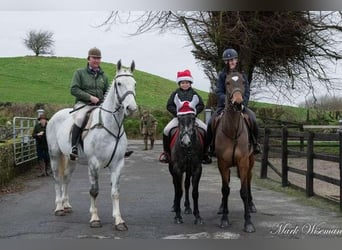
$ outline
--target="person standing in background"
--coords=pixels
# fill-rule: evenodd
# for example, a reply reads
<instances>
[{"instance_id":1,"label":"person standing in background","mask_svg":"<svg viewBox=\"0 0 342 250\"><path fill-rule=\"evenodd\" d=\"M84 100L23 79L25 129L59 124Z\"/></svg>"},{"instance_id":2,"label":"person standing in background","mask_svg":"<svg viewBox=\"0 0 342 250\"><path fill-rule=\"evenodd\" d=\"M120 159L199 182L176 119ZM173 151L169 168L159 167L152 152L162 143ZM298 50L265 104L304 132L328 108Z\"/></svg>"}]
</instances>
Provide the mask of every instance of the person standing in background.
<instances>
[{"instance_id":1,"label":"person standing in background","mask_svg":"<svg viewBox=\"0 0 342 250\"><path fill-rule=\"evenodd\" d=\"M140 121L140 132L143 136L144 144L144 150L148 150L148 139L150 139L150 149L152 150L154 146L155 137L156 133L157 124L158 124L157 120L155 118L149 111L145 110L143 113L143 114Z\"/></svg>"},{"instance_id":2,"label":"person standing in background","mask_svg":"<svg viewBox=\"0 0 342 250\"><path fill-rule=\"evenodd\" d=\"M41 114L38 119L39 122L35 125L32 135L32 136L36 141L36 145L37 157L41 174L37 177L49 176L48 171L50 164L50 159L49 155L47 142L46 137L46 131L47 121L48 123L46 116L43 114Z\"/></svg>"}]
</instances>

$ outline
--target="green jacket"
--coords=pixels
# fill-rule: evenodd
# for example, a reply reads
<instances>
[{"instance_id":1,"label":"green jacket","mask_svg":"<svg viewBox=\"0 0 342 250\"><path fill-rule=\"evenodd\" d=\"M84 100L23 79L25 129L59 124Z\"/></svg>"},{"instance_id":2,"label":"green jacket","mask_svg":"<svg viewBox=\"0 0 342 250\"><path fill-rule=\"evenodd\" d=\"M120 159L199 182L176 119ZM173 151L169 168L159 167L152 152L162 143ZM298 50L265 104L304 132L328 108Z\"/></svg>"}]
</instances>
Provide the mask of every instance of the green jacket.
<instances>
[{"instance_id":1,"label":"green jacket","mask_svg":"<svg viewBox=\"0 0 342 250\"><path fill-rule=\"evenodd\" d=\"M109 85L108 78L100 67L99 71L97 73L92 70L87 66L86 68L78 69L74 74L72 79L70 93L75 96L75 103L79 101L86 103L90 103L90 95L98 97L101 102L104 100L105 93L107 92Z\"/></svg>"}]
</instances>

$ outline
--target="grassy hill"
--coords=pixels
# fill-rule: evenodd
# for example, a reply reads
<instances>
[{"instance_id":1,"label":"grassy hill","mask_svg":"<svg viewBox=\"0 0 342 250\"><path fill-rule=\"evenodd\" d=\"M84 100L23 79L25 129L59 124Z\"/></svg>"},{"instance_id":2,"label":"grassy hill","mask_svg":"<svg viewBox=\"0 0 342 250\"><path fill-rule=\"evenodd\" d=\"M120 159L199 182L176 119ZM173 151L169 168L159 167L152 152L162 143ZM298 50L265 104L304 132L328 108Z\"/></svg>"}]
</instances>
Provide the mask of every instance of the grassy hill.
<instances>
[{"instance_id":1,"label":"grassy hill","mask_svg":"<svg viewBox=\"0 0 342 250\"><path fill-rule=\"evenodd\" d=\"M27 56L25 57L0 58L0 125L4 125L7 120L11 120L15 116L36 116L36 110L43 106L50 118L55 112L61 108L73 106L74 98L70 93L70 86L72 77L75 70L86 66L86 59L62 57L43 57ZM166 110L166 103L171 92L175 90L177 86L175 82L143 71L136 70L134 74L137 84L137 102L139 106L139 112L125 121L126 131L129 129L130 136L139 136L138 126L142 110L149 109L158 120L158 134L161 134L163 128L170 119L170 115ZM266 118L304 123L309 119L311 124L314 120L319 124L323 124L330 121L326 114L301 108L269 104L251 101L248 106L256 112L257 117L261 122ZM111 80L115 74L115 69L116 65L102 62L102 67ZM208 99L208 93L203 91L197 90L206 104ZM204 119L203 111L199 118ZM137 61L137 69L139 69L139 64Z\"/></svg>"},{"instance_id":2,"label":"grassy hill","mask_svg":"<svg viewBox=\"0 0 342 250\"><path fill-rule=\"evenodd\" d=\"M45 57L25 56L27 57L4 58L0 58L0 84L1 102L26 103L43 103L73 105L75 99L70 93L70 84L75 69L85 67L86 63L85 59L70 58L64 57ZM142 71L136 70L134 74L137 82L137 101L138 105L152 108L165 107L168 98L170 94L177 86L175 82ZM101 63L102 67L111 80L115 73L115 69L116 65L108 63ZM206 102L208 93L198 90L198 92Z\"/></svg>"}]
</instances>

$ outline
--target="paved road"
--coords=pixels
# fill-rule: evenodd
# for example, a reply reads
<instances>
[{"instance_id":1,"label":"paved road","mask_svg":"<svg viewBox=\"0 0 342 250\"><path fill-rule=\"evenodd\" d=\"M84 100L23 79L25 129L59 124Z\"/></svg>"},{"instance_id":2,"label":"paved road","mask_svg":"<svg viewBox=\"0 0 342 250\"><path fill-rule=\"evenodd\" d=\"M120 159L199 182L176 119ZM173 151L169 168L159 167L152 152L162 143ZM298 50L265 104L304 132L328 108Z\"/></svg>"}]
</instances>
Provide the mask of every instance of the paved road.
<instances>
[{"instance_id":1,"label":"paved road","mask_svg":"<svg viewBox=\"0 0 342 250\"><path fill-rule=\"evenodd\" d=\"M159 163L157 159L161 151L161 146L159 141L153 151L143 151L141 141L130 141L129 148L135 151L127 161L123 171L120 184L121 190L120 202L122 215L129 228L127 232L119 232L114 230L112 226L109 172L106 168L101 171L100 182L100 193L98 197L98 210L104 227L97 229L89 229L88 222L90 218L89 209L89 186L86 165L80 164L75 171L70 189L70 195L73 213L63 217L54 216L54 192L53 181L51 177L33 179L28 183L28 187L24 192L0 196L0 238L25 239L47 239L51 238L64 239L98 238L121 239L198 239L250 239L287 238L342 238L342 220L341 215L325 210L303 205L296 198L253 185L252 190L258 213L251 215L256 229L256 233L248 234L243 232L243 219L242 202L239 195L239 180L233 176L229 203L231 226L225 230L218 227L220 216L216 214L220 199L220 179L215 160L212 165L203 165L203 173L200 185L199 209L206 224L200 225L193 225L193 215L184 215L184 224L173 224L174 215L170 210L173 197L173 188L166 164Z\"/></svg>"}]
</instances>

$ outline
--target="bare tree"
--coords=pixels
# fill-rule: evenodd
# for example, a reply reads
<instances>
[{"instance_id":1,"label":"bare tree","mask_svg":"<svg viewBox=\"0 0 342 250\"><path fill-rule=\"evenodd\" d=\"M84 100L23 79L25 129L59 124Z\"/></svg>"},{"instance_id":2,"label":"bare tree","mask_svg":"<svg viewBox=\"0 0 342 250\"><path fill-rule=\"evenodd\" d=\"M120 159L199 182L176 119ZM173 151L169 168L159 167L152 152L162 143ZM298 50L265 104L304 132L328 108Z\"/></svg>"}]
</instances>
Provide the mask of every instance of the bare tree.
<instances>
[{"instance_id":1,"label":"bare tree","mask_svg":"<svg viewBox=\"0 0 342 250\"><path fill-rule=\"evenodd\" d=\"M285 97L294 90L305 91L315 97L315 82L319 82L328 91L338 87L327 76L326 72L328 63L333 63L342 58L341 48L342 36L342 12L281 11L190 11L161 11L131 12L125 13L114 10L100 26L109 26L119 23L134 23L138 26L134 35L157 30L161 32L180 30L188 39L193 48L192 52L196 60L203 66L204 72L210 80L211 84L215 83L219 70L223 68L221 57L224 50L228 47L234 47L239 53L242 67L248 76L252 86L272 87L277 91L283 93Z\"/></svg>"},{"instance_id":2,"label":"bare tree","mask_svg":"<svg viewBox=\"0 0 342 250\"><path fill-rule=\"evenodd\" d=\"M43 30L38 31L32 30L27 33L26 38L23 39L26 47L31 50L35 53L35 56L43 55L44 54L49 54L54 55L53 48L55 42L53 38L54 33L49 31L41 31Z\"/></svg>"}]
</instances>

